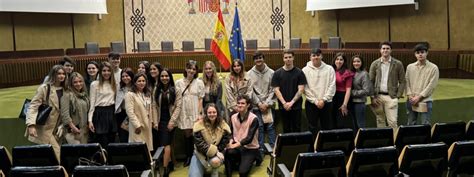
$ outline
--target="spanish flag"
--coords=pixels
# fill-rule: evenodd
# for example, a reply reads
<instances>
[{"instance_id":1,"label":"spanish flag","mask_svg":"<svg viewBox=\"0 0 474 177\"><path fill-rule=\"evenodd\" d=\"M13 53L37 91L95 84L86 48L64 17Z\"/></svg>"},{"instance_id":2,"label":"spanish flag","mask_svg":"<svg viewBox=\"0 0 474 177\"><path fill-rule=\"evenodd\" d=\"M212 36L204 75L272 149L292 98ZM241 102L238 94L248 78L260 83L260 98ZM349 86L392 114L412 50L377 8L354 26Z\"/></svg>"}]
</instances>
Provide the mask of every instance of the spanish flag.
<instances>
[{"instance_id":1,"label":"spanish flag","mask_svg":"<svg viewBox=\"0 0 474 177\"><path fill-rule=\"evenodd\" d=\"M231 58L229 46L229 41L227 36L225 27L224 22L220 8L219 8L217 21L215 25L214 33L212 39L211 45L211 49L216 57L219 61L224 69L227 70L230 68L231 64Z\"/></svg>"}]
</instances>

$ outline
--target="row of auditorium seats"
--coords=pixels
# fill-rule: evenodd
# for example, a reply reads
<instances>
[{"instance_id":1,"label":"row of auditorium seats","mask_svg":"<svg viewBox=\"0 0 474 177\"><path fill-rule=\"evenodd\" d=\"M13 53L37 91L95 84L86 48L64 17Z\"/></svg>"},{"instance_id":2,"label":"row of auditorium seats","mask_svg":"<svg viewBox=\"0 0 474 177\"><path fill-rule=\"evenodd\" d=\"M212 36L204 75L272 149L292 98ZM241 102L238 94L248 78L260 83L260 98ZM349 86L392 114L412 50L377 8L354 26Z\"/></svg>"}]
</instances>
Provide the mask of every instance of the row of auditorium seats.
<instances>
[{"instance_id":1,"label":"row of auditorium seats","mask_svg":"<svg viewBox=\"0 0 474 177\"><path fill-rule=\"evenodd\" d=\"M325 153L317 155L314 154L325 152L330 152L327 158L331 158L335 155L340 156L344 159L347 165L347 174L352 173L349 169L349 164L354 163L354 157L367 163L374 163L369 161L389 155L393 159L400 159L393 161L401 163L405 155L408 159L417 154L423 157L423 152L433 152L432 154L437 155L434 150L445 149L442 154L448 154L447 147L451 147L449 156L453 156L459 161L459 157L463 159L462 163L467 162L474 166L474 121L470 121L467 125L463 122L445 123L435 123L432 128L430 125L423 125L401 126L395 132L390 128L360 128L355 135L352 129L321 130L318 134L313 142L313 136L310 132L279 134L273 149L266 143L265 147L271 154L271 160L266 172L271 176L283 176L278 173L278 168L285 166L289 168L293 167L294 172L303 167L297 167L298 164L297 159L302 155L301 160L322 157ZM357 157L359 153L371 155L372 151L381 153L381 157L367 155L371 158ZM455 164L462 162L455 162L454 159L450 161L450 173L459 173L454 168ZM416 171L408 171L404 168L400 167L401 172L403 168L405 173L415 174ZM429 151L420 151L424 148L433 149ZM460 148L454 153L452 153L455 148ZM460 172L465 168L459 167ZM308 164L317 164L317 162L312 162ZM308 154L299 154L301 153L310 153ZM465 155L470 157L464 158Z\"/></svg>"},{"instance_id":2,"label":"row of auditorium seats","mask_svg":"<svg viewBox=\"0 0 474 177\"><path fill-rule=\"evenodd\" d=\"M60 162L56 157L51 145L16 146L12 150L12 157L5 147L0 146L0 168L7 177L26 176L37 174L41 171L50 174L45 176L58 176L69 175L91 177L114 177L118 174L123 174L126 176L145 176L150 177L159 176L159 164L163 148L159 148L152 157L144 143L111 143L104 150L98 143L93 144L82 144L74 145L66 144L61 146Z\"/></svg>"}]
</instances>

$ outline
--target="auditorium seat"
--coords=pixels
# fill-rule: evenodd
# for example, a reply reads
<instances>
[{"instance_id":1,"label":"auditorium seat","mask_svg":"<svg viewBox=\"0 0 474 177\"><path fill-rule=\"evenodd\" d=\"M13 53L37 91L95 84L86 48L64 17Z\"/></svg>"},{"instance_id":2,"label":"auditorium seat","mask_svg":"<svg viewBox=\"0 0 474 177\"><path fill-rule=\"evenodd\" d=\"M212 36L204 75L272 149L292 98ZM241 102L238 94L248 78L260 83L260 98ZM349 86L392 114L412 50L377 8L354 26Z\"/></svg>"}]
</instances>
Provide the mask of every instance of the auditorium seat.
<instances>
[{"instance_id":1,"label":"auditorium seat","mask_svg":"<svg viewBox=\"0 0 474 177\"><path fill-rule=\"evenodd\" d=\"M323 130L319 131L315 140L314 146L314 150L317 152L340 150L344 152L346 156L349 156L352 151L354 148L354 134L352 129L334 129L332 130Z\"/></svg>"},{"instance_id":2,"label":"auditorium seat","mask_svg":"<svg viewBox=\"0 0 474 177\"><path fill-rule=\"evenodd\" d=\"M182 41L182 51L194 51L195 47L194 49L194 41Z\"/></svg>"},{"instance_id":3,"label":"auditorium seat","mask_svg":"<svg viewBox=\"0 0 474 177\"><path fill-rule=\"evenodd\" d=\"M474 175L474 141L457 141L459 142L454 142L451 146L448 151L448 177L456 177L459 175Z\"/></svg>"},{"instance_id":4,"label":"auditorium seat","mask_svg":"<svg viewBox=\"0 0 474 177\"><path fill-rule=\"evenodd\" d=\"M447 168L447 148L446 144L442 143L435 143L431 144L406 145L400 154L399 159L399 168L400 172L406 175L417 177L418 176L441 177L445 175Z\"/></svg>"},{"instance_id":5,"label":"auditorium seat","mask_svg":"<svg viewBox=\"0 0 474 177\"><path fill-rule=\"evenodd\" d=\"M64 168L61 166L27 166L29 167L22 166L18 166L20 167L16 167L12 168L10 175L12 177L68 177L68 175Z\"/></svg>"},{"instance_id":6,"label":"auditorium seat","mask_svg":"<svg viewBox=\"0 0 474 177\"><path fill-rule=\"evenodd\" d=\"M316 48L322 48L322 42L321 38L317 37L311 37L309 40L309 46L311 49Z\"/></svg>"},{"instance_id":7,"label":"auditorium seat","mask_svg":"<svg viewBox=\"0 0 474 177\"><path fill-rule=\"evenodd\" d=\"M474 120L472 120L468 122L466 126L466 129L465 140L474 140Z\"/></svg>"},{"instance_id":8,"label":"auditorium seat","mask_svg":"<svg viewBox=\"0 0 474 177\"><path fill-rule=\"evenodd\" d=\"M42 145L17 146L13 147L12 154L13 165L14 167L21 166L58 166L59 164L59 160L58 160L52 147L50 144L44 144Z\"/></svg>"},{"instance_id":9,"label":"auditorium seat","mask_svg":"<svg viewBox=\"0 0 474 177\"><path fill-rule=\"evenodd\" d=\"M341 38L339 37L329 37L328 46L328 48L333 49L340 49L341 47Z\"/></svg>"},{"instance_id":10,"label":"auditorium seat","mask_svg":"<svg viewBox=\"0 0 474 177\"><path fill-rule=\"evenodd\" d=\"M272 49L282 49L281 39L270 39L269 42L269 48Z\"/></svg>"},{"instance_id":11,"label":"auditorium seat","mask_svg":"<svg viewBox=\"0 0 474 177\"><path fill-rule=\"evenodd\" d=\"M258 44L257 39L250 39L246 40L246 46L245 44L246 50L257 50L258 48Z\"/></svg>"},{"instance_id":12,"label":"auditorium seat","mask_svg":"<svg viewBox=\"0 0 474 177\"><path fill-rule=\"evenodd\" d=\"M290 49L297 49L301 48L301 38L291 38L290 41Z\"/></svg>"},{"instance_id":13,"label":"auditorium seat","mask_svg":"<svg viewBox=\"0 0 474 177\"><path fill-rule=\"evenodd\" d=\"M174 51L173 42L174 41L161 41L161 48L162 52L170 52Z\"/></svg>"},{"instance_id":14,"label":"auditorium seat","mask_svg":"<svg viewBox=\"0 0 474 177\"><path fill-rule=\"evenodd\" d=\"M100 52L99 48L99 44L96 42L86 42L85 45L85 54L89 55L92 54L99 54Z\"/></svg>"},{"instance_id":15,"label":"auditorium seat","mask_svg":"<svg viewBox=\"0 0 474 177\"><path fill-rule=\"evenodd\" d=\"M394 143L396 147L399 152L406 146L404 145L423 144L427 144L431 142L431 126L427 124L423 125L402 125L398 127L395 131L395 139Z\"/></svg>"},{"instance_id":16,"label":"auditorium seat","mask_svg":"<svg viewBox=\"0 0 474 177\"><path fill-rule=\"evenodd\" d=\"M110 43L111 51L111 52L120 53L125 53L124 43L121 41L114 41Z\"/></svg>"},{"instance_id":17,"label":"auditorium seat","mask_svg":"<svg viewBox=\"0 0 474 177\"><path fill-rule=\"evenodd\" d=\"M387 146L389 147L372 148L358 149L354 149L346 165L347 177L392 177L398 173L398 166L397 162L398 154L396 148L392 146Z\"/></svg>"},{"instance_id":18,"label":"auditorium seat","mask_svg":"<svg viewBox=\"0 0 474 177\"><path fill-rule=\"evenodd\" d=\"M313 152L313 137L310 131L306 131L307 132L284 133L277 136L274 149L272 150L270 146L267 143L264 147L268 150L266 151L271 153L271 157L269 166L267 168L267 173L272 176L279 176L273 172L276 172L277 164L285 164L286 166L290 166L294 165L296 158L299 153L308 152Z\"/></svg>"},{"instance_id":19,"label":"auditorium seat","mask_svg":"<svg viewBox=\"0 0 474 177\"><path fill-rule=\"evenodd\" d=\"M210 51L211 49L211 45L212 39L210 38L205 38L204 41L205 51Z\"/></svg>"},{"instance_id":20,"label":"auditorium seat","mask_svg":"<svg viewBox=\"0 0 474 177\"><path fill-rule=\"evenodd\" d=\"M141 53L146 53L150 52L150 45L149 41L138 41L137 44L138 52Z\"/></svg>"},{"instance_id":21,"label":"auditorium seat","mask_svg":"<svg viewBox=\"0 0 474 177\"><path fill-rule=\"evenodd\" d=\"M0 146L0 170L4 172L3 173L8 175L12 166L12 161L11 156L7 148L3 146Z\"/></svg>"},{"instance_id":22,"label":"auditorium seat","mask_svg":"<svg viewBox=\"0 0 474 177\"><path fill-rule=\"evenodd\" d=\"M459 121L461 122L441 123L435 123L432 128L431 135L431 141L434 143L440 142L444 142L447 146L450 146L453 142L465 140L464 139L466 125L465 122Z\"/></svg>"},{"instance_id":23,"label":"auditorium seat","mask_svg":"<svg viewBox=\"0 0 474 177\"><path fill-rule=\"evenodd\" d=\"M384 128L361 128L359 129L355 138L355 148L372 148L389 146L393 146L393 129L391 128L388 127Z\"/></svg>"},{"instance_id":24,"label":"auditorium seat","mask_svg":"<svg viewBox=\"0 0 474 177\"><path fill-rule=\"evenodd\" d=\"M74 168L74 172L73 176L76 177L128 177L129 175L127 170L125 166L123 165L106 165L104 166L77 166Z\"/></svg>"},{"instance_id":25,"label":"auditorium seat","mask_svg":"<svg viewBox=\"0 0 474 177\"><path fill-rule=\"evenodd\" d=\"M98 143L91 144L64 144L61 146L60 163L66 170L71 175L75 166L80 165L79 161L87 161L84 163L93 163L90 165L101 165L106 164L106 159L104 151Z\"/></svg>"},{"instance_id":26,"label":"auditorium seat","mask_svg":"<svg viewBox=\"0 0 474 177\"><path fill-rule=\"evenodd\" d=\"M345 177L346 173L345 168L345 156L343 151L337 150L338 151L316 152L302 153L298 154L294 167L290 174L288 167L283 164L278 164L278 168L277 172L280 176L287 177L312 177L316 176L333 177ZM290 168L294 166L290 166Z\"/></svg>"},{"instance_id":27,"label":"auditorium seat","mask_svg":"<svg viewBox=\"0 0 474 177\"><path fill-rule=\"evenodd\" d=\"M145 175L160 176L156 174L155 167L157 159L159 159L163 150L162 146L158 149L153 157L153 159L145 143L110 143L107 147L107 159L108 165L124 165L127 169L131 177L132 176L138 176Z\"/></svg>"}]
</instances>

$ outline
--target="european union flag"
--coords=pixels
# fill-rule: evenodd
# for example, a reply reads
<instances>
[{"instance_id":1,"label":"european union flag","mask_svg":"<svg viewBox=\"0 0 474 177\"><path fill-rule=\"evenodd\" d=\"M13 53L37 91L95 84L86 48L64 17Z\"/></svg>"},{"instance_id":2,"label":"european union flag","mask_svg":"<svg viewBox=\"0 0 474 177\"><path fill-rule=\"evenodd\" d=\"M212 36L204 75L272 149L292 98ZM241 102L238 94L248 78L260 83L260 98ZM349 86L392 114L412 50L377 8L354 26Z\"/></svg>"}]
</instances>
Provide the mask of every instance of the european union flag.
<instances>
[{"instance_id":1,"label":"european union flag","mask_svg":"<svg viewBox=\"0 0 474 177\"><path fill-rule=\"evenodd\" d=\"M230 50L232 58L233 59L239 59L243 62L245 59L245 53L244 46L242 38L242 31L239 18L238 11L237 7L235 7L235 13L233 25L232 30L232 32L229 40Z\"/></svg>"}]
</instances>

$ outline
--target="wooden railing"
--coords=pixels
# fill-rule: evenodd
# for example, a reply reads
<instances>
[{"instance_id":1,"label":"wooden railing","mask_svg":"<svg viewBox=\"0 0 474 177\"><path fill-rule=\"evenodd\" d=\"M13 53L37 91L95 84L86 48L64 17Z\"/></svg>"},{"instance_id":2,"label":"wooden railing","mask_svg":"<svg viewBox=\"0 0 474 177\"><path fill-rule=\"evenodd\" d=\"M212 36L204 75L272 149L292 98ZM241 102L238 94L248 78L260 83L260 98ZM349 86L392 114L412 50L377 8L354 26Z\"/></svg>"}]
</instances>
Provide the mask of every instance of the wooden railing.
<instances>
[{"instance_id":1,"label":"wooden railing","mask_svg":"<svg viewBox=\"0 0 474 177\"><path fill-rule=\"evenodd\" d=\"M42 57L30 58L4 59L0 60L0 88L39 84L53 65L58 63L62 57L59 56L55 57ZM145 53L128 53L122 55L121 68L130 67L136 70L139 61L146 60L150 62L159 62L164 66L170 69L174 73L182 73L186 62L190 59L198 61L199 67L202 70L202 64L208 60L214 61L218 66L218 62L211 51L197 51L195 52L167 52ZM429 60L438 65L442 77L444 70L455 70L460 69L474 74L474 54L464 51L438 51L434 50L429 52ZM324 56L323 61L330 64L333 58L337 52L344 52L349 59L354 55L358 54L362 56L363 60L368 68L371 62L380 57L380 51L377 49L367 49L363 50L357 49L347 49L335 50L323 49ZM75 59L77 63L75 70L83 74L85 73L86 63L90 61L97 61L99 62L107 60L107 54L101 54L97 55L76 55L71 57ZM269 67L276 69L283 65L282 50L264 50L265 60ZM402 61L406 68L408 64L416 61L412 50L401 49L399 50L393 49L392 56ZM310 49L300 49L295 51L295 66L303 68L309 60ZM246 52L245 69L250 69L253 64L252 55L253 51ZM444 77L449 77L445 73Z\"/></svg>"}]
</instances>

